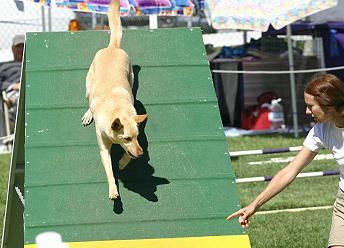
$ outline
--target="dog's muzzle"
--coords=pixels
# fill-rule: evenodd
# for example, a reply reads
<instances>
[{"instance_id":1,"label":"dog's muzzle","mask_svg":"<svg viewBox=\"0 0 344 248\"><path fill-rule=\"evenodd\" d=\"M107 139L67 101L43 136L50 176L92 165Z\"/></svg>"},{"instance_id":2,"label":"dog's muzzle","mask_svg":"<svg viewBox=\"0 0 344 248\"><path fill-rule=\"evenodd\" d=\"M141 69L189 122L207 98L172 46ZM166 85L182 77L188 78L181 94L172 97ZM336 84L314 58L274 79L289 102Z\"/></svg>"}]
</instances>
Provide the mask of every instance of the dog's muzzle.
<instances>
[{"instance_id":1,"label":"dog's muzzle","mask_svg":"<svg viewBox=\"0 0 344 248\"><path fill-rule=\"evenodd\" d=\"M131 153L128 151L127 152L132 159L136 159L142 157L143 155L143 154L136 156L135 156Z\"/></svg>"}]
</instances>

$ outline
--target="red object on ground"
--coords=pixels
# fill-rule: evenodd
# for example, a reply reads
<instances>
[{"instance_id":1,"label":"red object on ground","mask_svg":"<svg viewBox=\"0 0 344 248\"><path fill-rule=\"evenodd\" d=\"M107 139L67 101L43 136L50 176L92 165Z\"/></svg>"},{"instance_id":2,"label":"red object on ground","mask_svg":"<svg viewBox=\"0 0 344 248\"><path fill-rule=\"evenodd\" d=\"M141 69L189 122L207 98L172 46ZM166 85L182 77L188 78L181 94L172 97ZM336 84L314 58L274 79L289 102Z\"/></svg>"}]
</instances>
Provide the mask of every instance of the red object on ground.
<instances>
[{"instance_id":1,"label":"red object on ground","mask_svg":"<svg viewBox=\"0 0 344 248\"><path fill-rule=\"evenodd\" d=\"M252 130L263 130L270 129L271 127L271 122L268 117L268 116L271 111L268 107L262 107L257 110L258 112L258 114L254 124L251 129Z\"/></svg>"},{"instance_id":2,"label":"red object on ground","mask_svg":"<svg viewBox=\"0 0 344 248\"><path fill-rule=\"evenodd\" d=\"M250 109L245 112L247 113L242 113L242 128L248 130L262 130L271 129L271 122L268 117L268 116L271 111L268 107L261 107L257 109Z\"/></svg>"}]
</instances>

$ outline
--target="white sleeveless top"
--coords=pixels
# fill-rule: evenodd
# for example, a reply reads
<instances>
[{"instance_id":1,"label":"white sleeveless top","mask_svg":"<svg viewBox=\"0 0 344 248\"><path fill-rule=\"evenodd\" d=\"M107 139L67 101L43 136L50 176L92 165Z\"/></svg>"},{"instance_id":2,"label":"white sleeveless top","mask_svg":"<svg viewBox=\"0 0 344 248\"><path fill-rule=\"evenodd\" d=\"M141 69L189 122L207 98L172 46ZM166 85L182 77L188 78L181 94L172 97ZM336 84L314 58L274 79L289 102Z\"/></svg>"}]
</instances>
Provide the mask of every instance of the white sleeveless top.
<instances>
[{"instance_id":1,"label":"white sleeveless top","mask_svg":"<svg viewBox=\"0 0 344 248\"><path fill-rule=\"evenodd\" d=\"M340 128L336 127L334 123L318 123L310 130L303 144L306 147L312 151L319 152L323 147L331 151L333 156L337 163L340 173L340 179L339 186L344 192L344 128Z\"/></svg>"}]
</instances>

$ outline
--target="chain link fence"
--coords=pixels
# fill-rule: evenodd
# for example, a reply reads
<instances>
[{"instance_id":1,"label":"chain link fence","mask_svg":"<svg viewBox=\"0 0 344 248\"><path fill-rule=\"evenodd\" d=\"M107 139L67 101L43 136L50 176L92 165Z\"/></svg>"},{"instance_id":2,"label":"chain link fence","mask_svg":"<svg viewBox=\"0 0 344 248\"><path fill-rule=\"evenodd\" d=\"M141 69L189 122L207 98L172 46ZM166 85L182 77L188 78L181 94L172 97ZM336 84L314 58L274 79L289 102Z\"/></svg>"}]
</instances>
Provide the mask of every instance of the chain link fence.
<instances>
[{"instance_id":1,"label":"chain link fence","mask_svg":"<svg viewBox=\"0 0 344 248\"><path fill-rule=\"evenodd\" d=\"M288 52L286 36L270 36L262 37L262 33L254 31L226 30L217 31L210 26L201 10L197 10L194 16L158 16L158 28L190 27L200 27L203 33L203 41L207 51L211 69L218 69L239 71L244 70L262 70L266 71L273 70L289 70L288 61ZM107 29L107 16L103 14L97 14L78 12L74 12L66 8L49 7L26 0L2 0L0 12L0 62L12 60L11 46L13 36L17 34L24 34L28 32L44 32L67 31L71 20L76 19L80 22L81 30ZM249 75L237 73L230 74L212 73L215 88L220 108L223 125L228 126L242 127L242 115L246 108L257 103L257 97L265 92L274 91L282 98L286 119L286 124L291 126L291 118L289 74L279 75ZM306 35L292 36L293 51L295 58L295 69L325 68L323 45L323 40L314 33L309 33ZM304 115L304 106L302 94L304 85L312 74L297 74L296 83L298 94L299 123L303 124L310 122ZM150 21L148 16L130 16L122 18L122 24L125 29L149 28ZM0 136L5 136L3 132Z\"/></svg>"},{"instance_id":2,"label":"chain link fence","mask_svg":"<svg viewBox=\"0 0 344 248\"><path fill-rule=\"evenodd\" d=\"M52 8L28 1L2 0L0 11L0 28L1 32L0 39L0 62L8 60L12 58L11 47L12 38L17 34L24 34L28 32L57 31L67 31L69 22L71 19L75 18L75 14L71 11L67 9L62 9Z\"/></svg>"},{"instance_id":3,"label":"chain link fence","mask_svg":"<svg viewBox=\"0 0 344 248\"><path fill-rule=\"evenodd\" d=\"M76 19L80 21L82 29L86 30L95 29L102 29L107 23L107 15L78 12L74 12L66 8L49 7L32 2L28 0L3 0L2 6L6 6L0 9L0 28L1 32L0 41L0 49L2 50L11 48L11 39L16 34L22 34L27 32L62 31L68 31L69 20ZM158 16L158 28L186 27L200 27L205 35L204 40L206 44L212 44L215 46L224 46L241 45L253 38L257 39L261 36L260 32L248 32L231 30L218 33L210 27L204 15L199 9L194 16ZM131 16L129 17L123 17L122 21L124 28L130 29L137 28L149 28L149 16ZM0 56L0 61L4 60Z\"/></svg>"}]
</instances>

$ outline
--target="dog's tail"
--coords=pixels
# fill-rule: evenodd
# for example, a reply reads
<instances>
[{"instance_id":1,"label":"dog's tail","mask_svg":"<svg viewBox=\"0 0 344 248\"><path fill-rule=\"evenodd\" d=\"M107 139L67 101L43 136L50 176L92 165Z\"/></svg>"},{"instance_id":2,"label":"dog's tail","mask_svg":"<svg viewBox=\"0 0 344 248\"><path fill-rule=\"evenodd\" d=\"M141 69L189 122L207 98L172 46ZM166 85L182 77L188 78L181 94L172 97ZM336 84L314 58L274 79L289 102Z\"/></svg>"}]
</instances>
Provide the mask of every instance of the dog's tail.
<instances>
[{"instance_id":1,"label":"dog's tail","mask_svg":"<svg viewBox=\"0 0 344 248\"><path fill-rule=\"evenodd\" d=\"M122 47L121 46L122 33L122 29L120 17L120 0L111 0L111 2L108 9L108 16L109 24L111 32L110 41L108 47L112 46L118 48Z\"/></svg>"}]
</instances>

